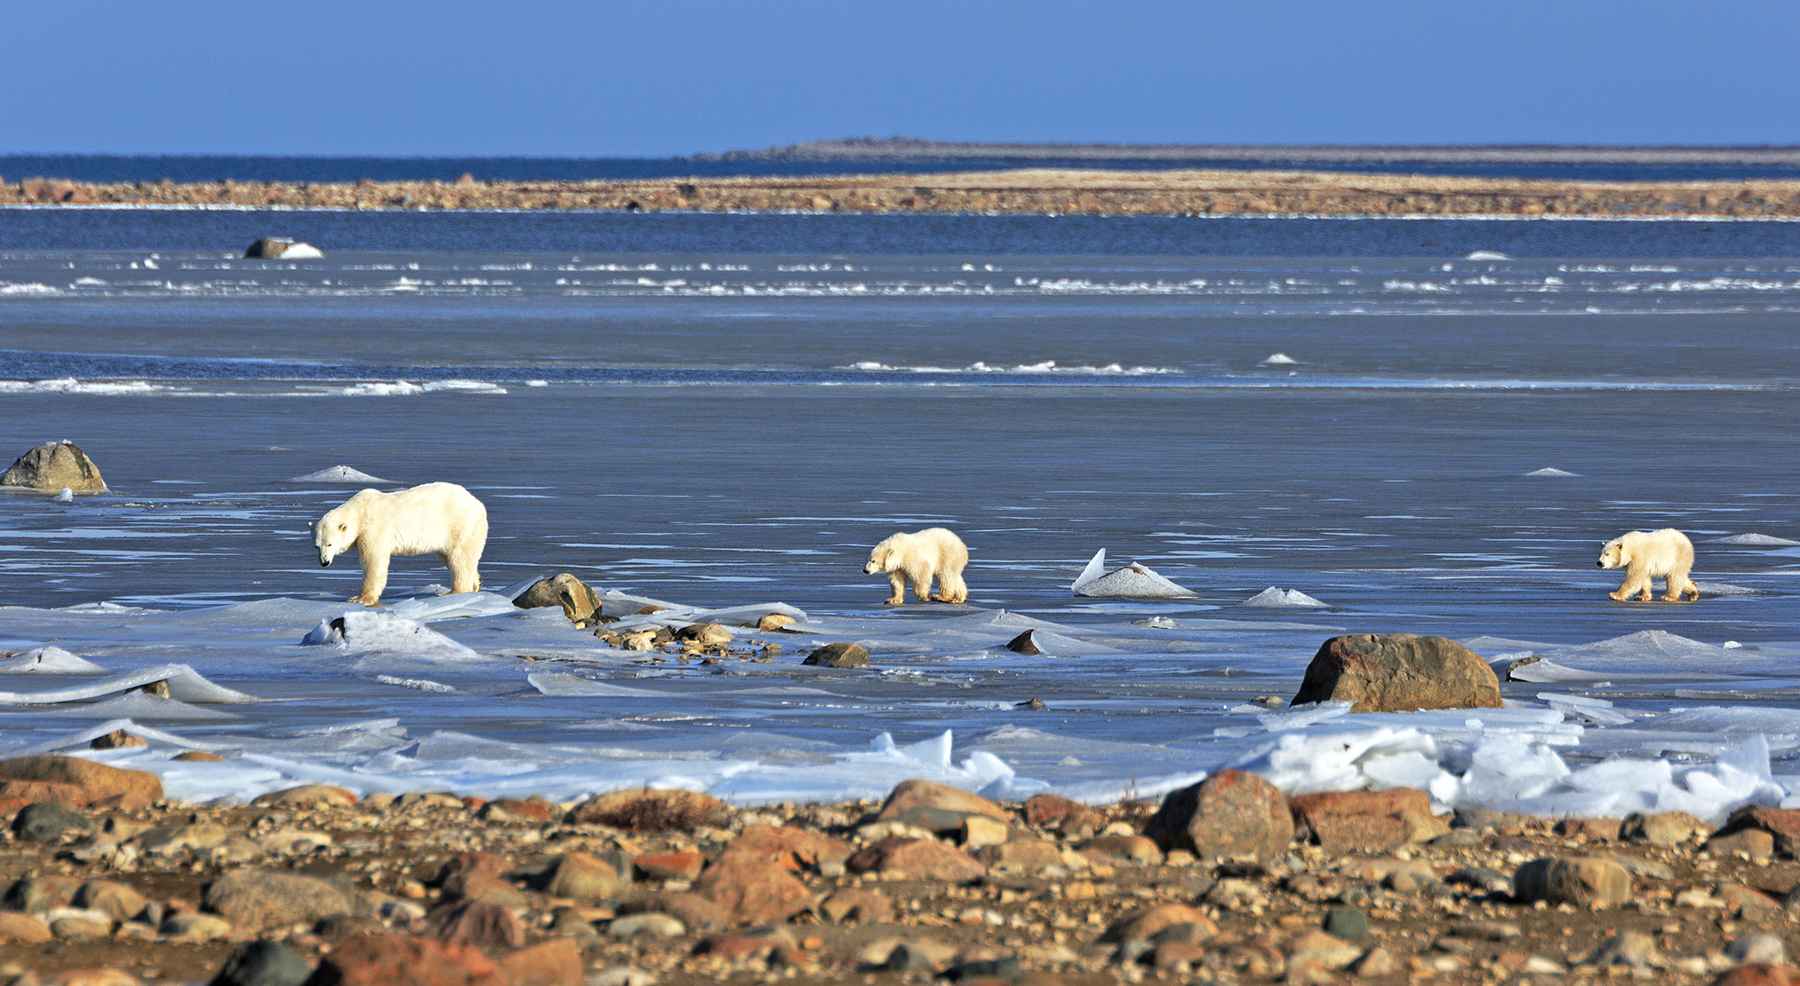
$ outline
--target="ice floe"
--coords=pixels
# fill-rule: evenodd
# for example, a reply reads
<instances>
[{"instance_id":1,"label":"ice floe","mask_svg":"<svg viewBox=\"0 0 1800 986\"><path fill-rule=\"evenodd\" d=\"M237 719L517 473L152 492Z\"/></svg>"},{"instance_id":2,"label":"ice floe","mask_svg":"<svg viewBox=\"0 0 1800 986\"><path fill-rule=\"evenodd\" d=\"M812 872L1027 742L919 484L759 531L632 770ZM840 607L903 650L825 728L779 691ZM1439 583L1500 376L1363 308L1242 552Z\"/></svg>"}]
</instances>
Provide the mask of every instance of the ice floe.
<instances>
[{"instance_id":1,"label":"ice floe","mask_svg":"<svg viewBox=\"0 0 1800 986\"><path fill-rule=\"evenodd\" d=\"M1800 545L1800 541L1759 533L1746 533L1711 539L1713 543L1747 546L1770 547L1783 547Z\"/></svg>"},{"instance_id":2,"label":"ice floe","mask_svg":"<svg viewBox=\"0 0 1800 986\"><path fill-rule=\"evenodd\" d=\"M394 481L377 477L347 465L339 464L291 478L287 482L298 483L357 483L390 484Z\"/></svg>"},{"instance_id":3,"label":"ice floe","mask_svg":"<svg viewBox=\"0 0 1800 986\"><path fill-rule=\"evenodd\" d=\"M1300 361L1283 352L1274 352L1260 361L1260 365L1271 366L1281 366L1298 365Z\"/></svg>"},{"instance_id":4,"label":"ice floe","mask_svg":"<svg viewBox=\"0 0 1800 986\"><path fill-rule=\"evenodd\" d=\"M1106 549L1099 549L1072 585L1071 590L1075 595L1098 598L1153 599L1186 599L1195 597L1196 593L1178 585L1140 563L1134 562L1110 572L1105 571Z\"/></svg>"},{"instance_id":5,"label":"ice floe","mask_svg":"<svg viewBox=\"0 0 1800 986\"><path fill-rule=\"evenodd\" d=\"M416 383L403 380L362 382L338 388L336 393L346 396L365 396L382 397L409 396L445 392L454 392L493 396L505 395L508 391L498 384L486 381L451 379Z\"/></svg>"},{"instance_id":6,"label":"ice floe","mask_svg":"<svg viewBox=\"0 0 1800 986\"><path fill-rule=\"evenodd\" d=\"M1555 467L1545 467L1525 473L1525 477L1548 478L1577 478L1579 474Z\"/></svg>"},{"instance_id":7,"label":"ice floe","mask_svg":"<svg viewBox=\"0 0 1800 986\"><path fill-rule=\"evenodd\" d=\"M1475 250L1466 255L1463 259L1470 261L1506 261L1512 258L1506 254L1498 251L1486 250Z\"/></svg>"},{"instance_id":8,"label":"ice floe","mask_svg":"<svg viewBox=\"0 0 1800 986\"><path fill-rule=\"evenodd\" d=\"M1239 604L1242 606L1256 608L1329 608L1327 604L1299 590L1270 586Z\"/></svg>"},{"instance_id":9,"label":"ice floe","mask_svg":"<svg viewBox=\"0 0 1800 986\"><path fill-rule=\"evenodd\" d=\"M11 653L0 653L0 673L13 674L27 673L73 675L105 674L105 669L60 647L49 645Z\"/></svg>"},{"instance_id":10,"label":"ice floe","mask_svg":"<svg viewBox=\"0 0 1800 986\"><path fill-rule=\"evenodd\" d=\"M116 675L86 684L31 691L0 691L0 706L40 706L92 701L154 686L168 698L183 702L202 704L232 704L256 702L255 697L214 683L185 664L167 664Z\"/></svg>"}]
</instances>

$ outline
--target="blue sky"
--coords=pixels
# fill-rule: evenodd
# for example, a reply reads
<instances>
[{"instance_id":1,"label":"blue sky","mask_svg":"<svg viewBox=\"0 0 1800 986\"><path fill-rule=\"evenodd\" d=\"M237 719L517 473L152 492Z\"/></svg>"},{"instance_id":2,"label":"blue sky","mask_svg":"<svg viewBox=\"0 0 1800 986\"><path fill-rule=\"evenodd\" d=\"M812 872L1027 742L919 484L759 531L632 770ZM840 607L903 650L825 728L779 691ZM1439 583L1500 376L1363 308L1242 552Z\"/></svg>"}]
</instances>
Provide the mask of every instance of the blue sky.
<instances>
[{"instance_id":1,"label":"blue sky","mask_svg":"<svg viewBox=\"0 0 1800 986\"><path fill-rule=\"evenodd\" d=\"M0 37L0 152L658 156L864 134L1031 141L1286 143L1800 143L1799 4L1786 0L1715 3L1608 0L1286 2L1177 0L1089 3L1076 0L859 2L678 0L564 2L269 0L63 0L8 12Z\"/></svg>"}]
</instances>

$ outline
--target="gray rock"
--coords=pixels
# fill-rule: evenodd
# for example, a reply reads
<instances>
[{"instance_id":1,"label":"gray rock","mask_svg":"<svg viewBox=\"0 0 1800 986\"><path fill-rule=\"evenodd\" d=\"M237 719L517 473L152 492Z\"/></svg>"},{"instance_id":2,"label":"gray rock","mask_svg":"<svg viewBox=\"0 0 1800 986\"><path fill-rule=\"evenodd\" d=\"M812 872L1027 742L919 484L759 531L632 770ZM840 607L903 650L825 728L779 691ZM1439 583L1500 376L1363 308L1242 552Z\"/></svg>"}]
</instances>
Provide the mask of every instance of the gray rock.
<instances>
[{"instance_id":1,"label":"gray rock","mask_svg":"<svg viewBox=\"0 0 1800 986\"><path fill-rule=\"evenodd\" d=\"M30 449L18 458L0 477L0 487L18 488L42 493L57 494L65 488L77 494L104 494L108 489L98 467L86 453L73 443L66 441L48 442Z\"/></svg>"},{"instance_id":2,"label":"gray rock","mask_svg":"<svg viewBox=\"0 0 1800 986\"><path fill-rule=\"evenodd\" d=\"M244 868L224 874L207 886L204 897L205 906L243 928L253 929L315 921L332 916L354 913L357 903L354 892L329 881L299 874L262 869Z\"/></svg>"},{"instance_id":3,"label":"gray rock","mask_svg":"<svg viewBox=\"0 0 1800 986\"><path fill-rule=\"evenodd\" d=\"M16 814L11 829L20 840L32 842L53 842L69 831L88 832L95 828L93 821L81 813L54 803L40 802L27 805Z\"/></svg>"},{"instance_id":4,"label":"gray rock","mask_svg":"<svg viewBox=\"0 0 1800 986\"><path fill-rule=\"evenodd\" d=\"M217 974L211 981L210 986L299 986L309 978L312 972L310 964L298 950L282 942L264 940L247 943L233 951Z\"/></svg>"},{"instance_id":5,"label":"gray rock","mask_svg":"<svg viewBox=\"0 0 1800 986\"><path fill-rule=\"evenodd\" d=\"M1335 906L1328 910L1323 922L1323 929L1328 933L1343 940L1360 943L1369 936L1369 920L1366 914L1358 908L1347 906Z\"/></svg>"}]
</instances>

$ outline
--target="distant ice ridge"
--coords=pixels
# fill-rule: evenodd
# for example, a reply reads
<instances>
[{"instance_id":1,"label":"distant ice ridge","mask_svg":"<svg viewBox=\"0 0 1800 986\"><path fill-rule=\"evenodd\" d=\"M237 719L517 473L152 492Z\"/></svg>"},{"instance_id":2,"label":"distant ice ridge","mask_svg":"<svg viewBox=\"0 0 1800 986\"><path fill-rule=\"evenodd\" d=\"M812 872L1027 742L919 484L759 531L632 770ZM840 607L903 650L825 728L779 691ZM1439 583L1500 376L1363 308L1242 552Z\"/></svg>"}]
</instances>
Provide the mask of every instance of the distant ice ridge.
<instances>
[{"instance_id":1,"label":"distant ice ridge","mask_svg":"<svg viewBox=\"0 0 1800 986\"><path fill-rule=\"evenodd\" d=\"M1800 541L1759 533L1745 533L1713 539L1713 543L1749 546L1772 547L1780 547L1800 545Z\"/></svg>"},{"instance_id":2,"label":"distant ice ridge","mask_svg":"<svg viewBox=\"0 0 1800 986\"><path fill-rule=\"evenodd\" d=\"M85 382L71 377L30 381L0 380L0 395L54 393L93 396L128 396L170 392L173 388L144 381L95 381Z\"/></svg>"},{"instance_id":3,"label":"distant ice ridge","mask_svg":"<svg viewBox=\"0 0 1800 986\"><path fill-rule=\"evenodd\" d=\"M1523 474L1527 477L1550 478L1577 478L1579 474L1554 467L1545 467Z\"/></svg>"},{"instance_id":4,"label":"distant ice ridge","mask_svg":"<svg viewBox=\"0 0 1800 986\"><path fill-rule=\"evenodd\" d=\"M400 380L390 382L374 381L350 385L339 389L337 393L347 396L414 396L427 393L448 392L461 392L483 395L505 395L508 391L497 384L476 380L451 379L416 383Z\"/></svg>"},{"instance_id":5,"label":"distant ice ridge","mask_svg":"<svg viewBox=\"0 0 1800 986\"><path fill-rule=\"evenodd\" d=\"M1271 586L1239 604L1246 607L1265 608L1329 608L1327 604L1299 590Z\"/></svg>"},{"instance_id":6,"label":"distant ice ridge","mask_svg":"<svg viewBox=\"0 0 1800 986\"><path fill-rule=\"evenodd\" d=\"M37 282L0 282L0 297L41 297L61 295L63 291L50 285Z\"/></svg>"},{"instance_id":7,"label":"distant ice ridge","mask_svg":"<svg viewBox=\"0 0 1800 986\"><path fill-rule=\"evenodd\" d=\"M1275 352L1260 361L1260 365L1271 366L1281 366L1298 365L1300 361L1295 359L1283 352Z\"/></svg>"},{"instance_id":8,"label":"distant ice ridge","mask_svg":"<svg viewBox=\"0 0 1800 986\"><path fill-rule=\"evenodd\" d=\"M1505 253L1487 250L1475 250L1466 255L1464 259L1470 261L1505 261L1513 259Z\"/></svg>"},{"instance_id":9,"label":"distant ice ridge","mask_svg":"<svg viewBox=\"0 0 1800 986\"><path fill-rule=\"evenodd\" d=\"M287 482L302 483L358 483L389 484L393 482L367 473L347 465L339 464L300 476L293 477Z\"/></svg>"},{"instance_id":10,"label":"distant ice ridge","mask_svg":"<svg viewBox=\"0 0 1800 986\"><path fill-rule=\"evenodd\" d=\"M890 365L875 361L858 361L838 369L877 372L899 372L929 374L1031 374L1110 375L1140 376L1179 373L1173 368L1146 366L1126 366L1118 362L1102 365L1083 364L1064 366L1053 359L1036 363L1008 366L991 364L980 361L961 367L952 367L925 365Z\"/></svg>"}]
</instances>

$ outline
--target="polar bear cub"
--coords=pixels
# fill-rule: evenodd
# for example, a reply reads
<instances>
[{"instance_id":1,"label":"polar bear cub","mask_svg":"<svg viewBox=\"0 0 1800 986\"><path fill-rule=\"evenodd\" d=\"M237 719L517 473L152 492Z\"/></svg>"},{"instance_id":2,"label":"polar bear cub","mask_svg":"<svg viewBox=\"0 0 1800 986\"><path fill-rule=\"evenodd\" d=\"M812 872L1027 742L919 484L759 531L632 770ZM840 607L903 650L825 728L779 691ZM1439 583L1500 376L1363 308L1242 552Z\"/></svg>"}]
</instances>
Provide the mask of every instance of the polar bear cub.
<instances>
[{"instance_id":1,"label":"polar bear cub","mask_svg":"<svg viewBox=\"0 0 1800 986\"><path fill-rule=\"evenodd\" d=\"M961 575L968 562L968 548L956 534L946 528L930 528L910 533L900 532L887 537L872 549L864 569L866 574L887 573L892 591L885 604L896 606L903 604L905 584L910 581L919 602L935 601L958 604L966 602L969 593ZM930 590L934 579L939 583L940 592L934 595Z\"/></svg>"},{"instance_id":2,"label":"polar bear cub","mask_svg":"<svg viewBox=\"0 0 1800 986\"><path fill-rule=\"evenodd\" d=\"M1615 538L1604 546L1597 560L1598 567L1605 569L1626 568L1626 577L1619 589L1608 594L1613 600L1623 602L1634 596L1647 603L1651 597L1652 578L1665 577L1664 601L1677 602L1688 596L1697 601L1700 597L1699 590L1689 577L1694 561L1694 548L1688 537L1678 530L1666 528L1655 531L1632 531Z\"/></svg>"},{"instance_id":3,"label":"polar bear cub","mask_svg":"<svg viewBox=\"0 0 1800 986\"><path fill-rule=\"evenodd\" d=\"M478 567L489 531L485 506L463 486L437 481L389 493L373 489L364 489L320 518L315 527L315 542L321 567L330 567L334 558L354 546L359 551L363 572L361 591L349 601L375 607L386 585L390 557L436 554L450 567L453 592L472 592L480 590Z\"/></svg>"}]
</instances>

